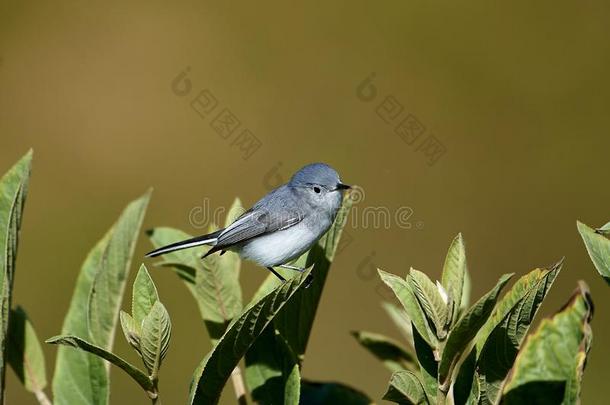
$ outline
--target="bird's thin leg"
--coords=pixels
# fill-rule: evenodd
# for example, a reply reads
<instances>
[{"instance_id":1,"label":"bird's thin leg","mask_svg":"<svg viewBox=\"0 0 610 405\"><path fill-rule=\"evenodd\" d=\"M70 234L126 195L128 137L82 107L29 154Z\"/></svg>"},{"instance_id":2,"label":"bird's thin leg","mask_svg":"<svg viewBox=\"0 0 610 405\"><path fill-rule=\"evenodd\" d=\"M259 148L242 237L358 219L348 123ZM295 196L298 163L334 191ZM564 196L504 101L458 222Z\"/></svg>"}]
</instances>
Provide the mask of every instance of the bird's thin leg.
<instances>
[{"instance_id":1,"label":"bird's thin leg","mask_svg":"<svg viewBox=\"0 0 610 405\"><path fill-rule=\"evenodd\" d=\"M285 264L277 266L280 267L301 272L305 271L305 268L303 268L295 266Z\"/></svg>"},{"instance_id":2,"label":"bird's thin leg","mask_svg":"<svg viewBox=\"0 0 610 405\"><path fill-rule=\"evenodd\" d=\"M267 267L268 270L272 272L275 276L283 282L284 282L287 280L283 277L276 271L271 267Z\"/></svg>"}]
</instances>

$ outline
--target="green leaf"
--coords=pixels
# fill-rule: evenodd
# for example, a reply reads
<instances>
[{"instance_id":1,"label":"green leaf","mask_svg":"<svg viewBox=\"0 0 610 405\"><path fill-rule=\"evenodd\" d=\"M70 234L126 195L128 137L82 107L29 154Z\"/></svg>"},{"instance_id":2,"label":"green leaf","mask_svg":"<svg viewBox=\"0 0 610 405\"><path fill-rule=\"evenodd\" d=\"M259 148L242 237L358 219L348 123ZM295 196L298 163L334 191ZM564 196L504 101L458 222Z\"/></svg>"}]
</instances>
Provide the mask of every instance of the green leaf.
<instances>
[{"instance_id":1,"label":"green leaf","mask_svg":"<svg viewBox=\"0 0 610 405\"><path fill-rule=\"evenodd\" d=\"M25 312L21 307L12 310L9 328L9 343L7 356L9 362L15 373L26 389L30 392L35 393L41 393L47 384L44 355L36 333L32 325Z\"/></svg>"},{"instance_id":2,"label":"green leaf","mask_svg":"<svg viewBox=\"0 0 610 405\"><path fill-rule=\"evenodd\" d=\"M32 150L29 150L0 180L0 313L0 399L4 397L6 362L5 356L6 351L14 275L19 233L22 221L22 216L28 189L32 157Z\"/></svg>"},{"instance_id":3,"label":"green leaf","mask_svg":"<svg viewBox=\"0 0 610 405\"><path fill-rule=\"evenodd\" d=\"M473 347L460 366L453 388L454 405L478 404L479 399L478 384L475 380L476 368L476 351Z\"/></svg>"},{"instance_id":4,"label":"green leaf","mask_svg":"<svg viewBox=\"0 0 610 405\"><path fill-rule=\"evenodd\" d=\"M151 310L142 321L140 344L140 349L143 361L152 379L156 379L158 374L159 369L168 349L171 335L171 323L169 315L165 307L160 301L156 301Z\"/></svg>"},{"instance_id":5,"label":"green leaf","mask_svg":"<svg viewBox=\"0 0 610 405\"><path fill-rule=\"evenodd\" d=\"M610 240L605 235L609 234L606 228L610 227L608 224L596 231L581 222L577 221L577 228L585 244L588 253L594 265L598 272L605 280L610 285Z\"/></svg>"},{"instance_id":6,"label":"green leaf","mask_svg":"<svg viewBox=\"0 0 610 405\"><path fill-rule=\"evenodd\" d=\"M503 388L503 403L508 405L525 403L548 404L574 404L579 402L581 380L592 337L590 322L594 310L587 285L581 281L577 289L568 302L560 311L550 318L544 319L540 324L536 332L528 336L523 347L516 358L514 366Z\"/></svg>"},{"instance_id":7,"label":"green leaf","mask_svg":"<svg viewBox=\"0 0 610 405\"><path fill-rule=\"evenodd\" d=\"M431 321L437 336L440 339L444 339L447 333L446 326L447 326L448 308L447 304L441 296L437 287L424 273L412 268L411 268L409 276L407 280L411 288L425 313L427 318Z\"/></svg>"},{"instance_id":8,"label":"green leaf","mask_svg":"<svg viewBox=\"0 0 610 405\"><path fill-rule=\"evenodd\" d=\"M106 348L111 346L118 315L135 241L139 232L144 213L149 200L150 191L143 196L129 204L115 224L89 253L80 270L68 312L63 323L62 334L78 336L84 339L94 340L97 345ZM84 352L71 350L61 346L58 351L53 382L54 401L56 405L70 405L76 403L99 404L108 404L108 386L109 382L108 369L100 358Z\"/></svg>"},{"instance_id":9,"label":"green leaf","mask_svg":"<svg viewBox=\"0 0 610 405\"><path fill-rule=\"evenodd\" d=\"M138 325L132 317L127 313L121 310L120 313L120 321L123 332L127 341L134 349L140 353L141 325Z\"/></svg>"},{"instance_id":10,"label":"green leaf","mask_svg":"<svg viewBox=\"0 0 610 405\"><path fill-rule=\"evenodd\" d=\"M385 311L392 320L399 331L405 340L413 347L413 337L412 324L410 319L404 309L392 303L388 302L382 302L382 306Z\"/></svg>"},{"instance_id":11,"label":"green leaf","mask_svg":"<svg viewBox=\"0 0 610 405\"><path fill-rule=\"evenodd\" d=\"M56 344L78 349L91 354L97 358L106 360L124 371L152 397L156 397L156 390L153 383L144 372L143 372L118 356L92 343L78 337L70 335L59 335L46 340L46 343L51 344Z\"/></svg>"},{"instance_id":12,"label":"green leaf","mask_svg":"<svg viewBox=\"0 0 610 405\"><path fill-rule=\"evenodd\" d=\"M439 366L439 382L441 385L441 389L445 390L449 388L447 384L450 380L453 369L470 342L476 335L487 320L493 310L500 292L512 276L512 274L506 274L501 276L495 287L475 303L454 326L449 335L443 352Z\"/></svg>"},{"instance_id":13,"label":"green leaf","mask_svg":"<svg viewBox=\"0 0 610 405\"><path fill-rule=\"evenodd\" d=\"M113 228L111 237L104 249L100 263L100 267L95 275L88 302L89 308L88 320L89 324L89 338L94 342L107 350L111 349L113 343L118 316L123 298L123 294L130 269L133 254L150 196L150 191L137 200L129 204Z\"/></svg>"},{"instance_id":14,"label":"green leaf","mask_svg":"<svg viewBox=\"0 0 610 405\"><path fill-rule=\"evenodd\" d=\"M364 331L354 331L352 334L358 342L374 356L383 362L384 365L392 372L403 370L407 370L416 371L418 368L415 357L397 342L383 335Z\"/></svg>"},{"instance_id":15,"label":"green leaf","mask_svg":"<svg viewBox=\"0 0 610 405\"><path fill-rule=\"evenodd\" d=\"M454 321L456 320L460 309L460 305L464 300L464 296L465 284L467 276L467 267L464 241L460 232L453 240L450 246L444 263L442 275L442 284L445 289L456 305L451 316Z\"/></svg>"},{"instance_id":16,"label":"green leaf","mask_svg":"<svg viewBox=\"0 0 610 405\"><path fill-rule=\"evenodd\" d=\"M296 356L283 338L274 329L271 323L248 350L245 356L246 364L251 365L256 364L256 367L246 367L246 380L253 402L263 404L289 404L298 405L300 396L300 372Z\"/></svg>"},{"instance_id":17,"label":"green leaf","mask_svg":"<svg viewBox=\"0 0 610 405\"><path fill-rule=\"evenodd\" d=\"M467 310L470 304L471 294L471 278L468 271L465 272L464 283L461 301L458 307L458 316L454 318L454 322Z\"/></svg>"},{"instance_id":18,"label":"green leaf","mask_svg":"<svg viewBox=\"0 0 610 405\"><path fill-rule=\"evenodd\" d=\"M435 357L435 353L433 349L423 338L416 329L413 329L414 333L414 346L419 366L421 381L428 398L429 402L435 402L438 389L438 362Z\"/></svg>"},{"instance_id":19,"label":"green leaf","mask_svg":"<svg viewBox=\"0 0 610 405\"><path fill-rule=\"evenodd\" d=\"M240 263L239 258L234 252L227 252L221 256L214 254L202 260L200 258L210 247L204 247L199 249L188 249L165 254L161 265L172 268L182 279L196 301L201 315L213 344L222 336L230 322L236 317L240 315L242 310L242 294L239 282L239 273ZM179 230L168 228L156 228L148 233L152 244L156 248L181 240L193 237Z\"/></svg>"},{"instance_id":20,"label":"green leaf","mask_svg":"<svg viewBox=\"0 0 610 405\"><path fill-rule=\"evenodd\" d=\"M254 303L238 318L231 324L216 346L203 360L197 368L194 374L189 397L189 403L210 405L217 404L223 388L232 371L254 342L284 306L297 292L304 283L311 270L307 270L277 287L271 292L260 300Z\"/></svg>"},{"instance_id":21,"label":"green leaf","mask_svg":"<svg viewBox=\"0 0 610 405\"><path fill-rule=\"evenodd\" d=\"M135 279L132 290L132 314L136 325L141 326L144 319L150 312L153 306L159 299L156 287L145 265L142 263Z\"/></svg>"},{"instance_id":22,"label":"green leaf","mask_svg":"<svg viewBox=\"0 0 610 405\"><path fill-rule=\"evenodd\" d=\"M349 386L339 383L330 383L307 381L303 381L301 385L301 404L306 405L325 405L330 404L353 405L374 405L374 402L365 394Z\"/></svg>"},{"instance_id":23,"label":"green leaf","mask_svg":"<svg viewBox=\"0 0 610 405\"><path fill-rule=\"evenodd\" d=\"M395 402L401 404L411 404L418 405L429 404L422 384L415 373L408 371L398 371L391 376L390 383L387 391L383 398L385 400Z\"/></svg>"},{"instance_id":24,"label":"green leaf","mask_svg":"<svg viewBox=\"0 0 610 405\"><path fill-rule=\"evenodd\" d=\"M498 303L494 311L481 330L477 338L478 359L477 366L482 403L495 403L500 393L500 387L502 383L512 366L520 346L541 304L562 267L562 260L549 269L536 269L520 278L502 299Z\"/></svg>"},{"instance_id":25,"label":"green leaf","mask_svg":"<svg viewBox=\"0 0 610 405\"><path fill-rule=\"evenodd\" d=\"M430 346L435 347L437 346L436 340L429 329L425 314L409 284L407 281L409 277L408 275L406 280L397 276L379 269L377 270L383 282L392 290L404 309L408 317L411 319L412 323L422 337Z\"/></svg>"}]
</instances>

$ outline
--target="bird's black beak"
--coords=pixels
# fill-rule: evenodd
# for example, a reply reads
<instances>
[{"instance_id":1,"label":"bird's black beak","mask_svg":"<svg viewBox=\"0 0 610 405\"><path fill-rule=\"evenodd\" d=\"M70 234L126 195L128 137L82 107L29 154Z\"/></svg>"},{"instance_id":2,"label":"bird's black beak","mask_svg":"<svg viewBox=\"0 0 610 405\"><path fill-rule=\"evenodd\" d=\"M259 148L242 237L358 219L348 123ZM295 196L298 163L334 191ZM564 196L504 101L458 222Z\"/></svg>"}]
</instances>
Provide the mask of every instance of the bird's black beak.
<instances>
[{"instance_id":1,"label":"bird's black beak","mask_svg":"<svg viewBox=\"0 0 610 405\"><path fill-rule=\"evenodd\" d=\"M344 184L342 183L338 183L336 187L337 190L345 190L353 188L349 185Z\"/></svg>"}]
</instances>

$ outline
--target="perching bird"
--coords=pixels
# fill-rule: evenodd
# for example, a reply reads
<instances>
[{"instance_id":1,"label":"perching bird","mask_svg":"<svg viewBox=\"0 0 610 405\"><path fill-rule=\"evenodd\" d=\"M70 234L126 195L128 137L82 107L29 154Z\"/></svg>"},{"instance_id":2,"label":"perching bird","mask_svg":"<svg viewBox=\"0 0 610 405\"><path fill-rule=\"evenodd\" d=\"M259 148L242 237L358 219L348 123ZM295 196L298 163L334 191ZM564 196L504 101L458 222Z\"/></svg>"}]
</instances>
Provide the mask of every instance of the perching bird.
<instances>
[{"instance_id":1,"label":"perching bird","mask_svg":"<svg viewBox=\"0 0 610 405\"><path fill-rule=\"evenodd\" d=\"M337 172L325 163L314 163L306 166L295 173L289 182L271 191L227 227L218 231L171 244L150 252L145 256L154 257L175 251L202 245L213 246L202 258L214 253L229 250L238 253L241 258L251 260L258 264L267 268L281 280L286 281L273 267L281 267L302 272L304 269L289 264L308 250L330 229L342 203L343 192L351 187L342 183Z\"/></svg>"}]
</instances>

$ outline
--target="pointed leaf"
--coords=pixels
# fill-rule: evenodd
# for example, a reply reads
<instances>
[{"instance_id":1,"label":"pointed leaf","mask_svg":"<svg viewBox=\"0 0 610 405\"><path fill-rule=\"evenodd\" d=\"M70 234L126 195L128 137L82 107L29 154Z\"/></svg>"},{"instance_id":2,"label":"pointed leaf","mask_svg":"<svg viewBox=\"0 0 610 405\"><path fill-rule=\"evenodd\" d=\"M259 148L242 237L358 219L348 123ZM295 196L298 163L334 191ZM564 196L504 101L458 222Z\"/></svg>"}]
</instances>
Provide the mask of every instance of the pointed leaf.
<instances>
[{"instance_id":1,"label":"pointed leaf","mask_svg":"<svg viewBox=\"0 0 610 405\"><path fill-rule=\"evenodd\" d=\"M562 266L562 260L549 269L537 269L520 278L504 297L499 302L477 338L478 358L477 367L482 403L495 403L500 393L500 386L511 368L521 344L542 302L553 283Z\"/></svg>"},{"instance_id":2,"label":"pointed leaf","mask_svg":"<svg viewBox=\"0 0 610 405\"><path fill-rule=\"evenodd\" d=\"M95 276L89 297L89 312L88 316L89 328L89 337L95 343L108 350L112 347L117 322L127 278L130 270L132 257L148 203L150 199L150 191L137 200L129 204L113 228L111 237L104 249L100 263L100 267Z\"/></svg>"},{"instance_id":3,"label":"pointed leaf","mask_svg":"<svg viewBox=\"0 0 610 405\"><path fill-rule=\"evenodd\" d=\"M97 358L104 359L125 371L128 375L146 391L151 395L155 396L155 389L152 381L141 371L126 361L112 353L92 343L78 337L69 335L59 335L46 340L46 343L51 344L56 344L76 348L89 353L93 355Z\"/></svg>"},{"instance_id":4,"label":"pointed leaf","mask_svg":"<svg viewBox=\"0 0 610 405\"><path fill-rule=\"evenodd\" d=\"M28 189L32 157L32 150L20 159L0 180L0 329L0 401L3 397L5 386L6 359L5 359L12 298L12 292L19 233L22 221L22 216Z\"/></svg>"},{"instance_id":5,"label":"pointed leaf","mask_svg":"<svg viewBox=\"0 0 610 405\"><path fill-rule=\"evenodd\" d=\"M409 371L398 371L393 374L390 380L390 384L386 393L383 398L385 400L395 402L401 404L411 404L418 405L429 404L421 382L415 374Z\"/></svg>"},{"instance_id":6,"label":"pointed leaf","mask_svg":"<svg viewBox=\"0 0 610 405\"><path fill-rule=\"evenodd\" d=\"M213 350L206 356L196 370L194 374L189 397L189 403L211 405L217 404L222 390L232 371L254 342L288 301L300 290L311 270L307 271L282 284L260 300L254 303L238 318L232 323Z\"/></svg>"},{"instance_id":7,"label":"pointed leaf","mask_svg":"<svg viewBox=\"0 0 610 405\"><path fill-rule=\"evenodd\" d=\"M436 334L439 339L444 339L446 336L445 326L447 322L448 310L447 306L435 284L422 272L411 268L408 280L409 284L425 313L427 318L431 321L431 326L434 327Z\"/></svg>"},{"instance_id":8,"label":"pointed leaf","mask_svg":"<svg viewBox=\"0 0 610 405\"><path fill-rule=\"evenodd\" d=\"M526 403L555 404L573 404L579 402L581 380L592 337L590 322L594 310L588 288L584 282L580 282L578 288L564 307L552 317L543 320L536 331L527 338L524 346L517 356L514 366L503 389L503 402L509 405Z\"/></svg>"},{"instance_id":9,"label":"pointed leaf","mask_svg":"<svg viewBox=\"0 0 610 405\"><path fill-rule=\"evenodd\" d=\"M120 311L120 321L123 332L125 337L127 341L136 351L140 352L141 326L137 324L133 318L127 313L123 311Z\"/></svg>"},{"instance_id":10,"label":"pointed leaf","mask_svg":"<svg viewBox=\"0 0 610 405\"><path fill-rule=\"evenodd\" d=\"M361 331L354 331L352 334L358 342L374 356L383 362L388 369L393 372L403 370L417 371L418 367L416 358L397 342L385 336L371 332Z\"/></svg>"},{"instance_id":11,"label":"pointed leaf","mask_svg":"<svg viewBox=\"0 0 610 405\"><path fill-rule=\"evenodd\" d=\"M602 227L602 231L596 231L583 223L577 221L577 228L585 244L588 253L595 267L600 275L610 284L610 239L606 236L607 232Z\"/></svg>"},{"instance_id":12,"label":"pointed leaf","mask_svg":"<svg viewBox=\"0 0 610 405\"><path fill-rule=\"evenodd\" d=\"M156 301L148 315L144 318L142 322L140 344L140 349L143 361L152 379L156 379L159 369L168 349L171 335L171 323L169 315L166 309L160 301Z\"/></svg>"},{"instance_id":13,"label":"pointed leaf","mask_svg":"<svg viewBox=\"0 0 610 405\"><path fill-rule=\"evenodd\" d=\"M441 389L448 389L447 383L455 365L471 340L475 337L479 330L487 320L493 310L500 292L512 276L512 274L504 274L499 280L494 288L475 303L454 326L449 335L443 352L439 366L439 381L442 385Z\"/></svg>"},{"instance_id":14,"label":"pointed leaf","mask_svg":"<svg viewBox=\"0 0 610 405\"><path fill-rule=\"evenodd\" d=\"M145 265L143 263L138 272L132 288L132 311L133 319L138 326L141 326L144 319L150 312L153 306L159 299L156 287Z\"/></svg>"},{"instance_id":15,"label":"pointed leaf","mask_svg":"<svg viewBox=\"0 0 610 405\"><path fill-rule=\"evenodd\" d=\"M454 308L452 319L457 320L458 311L460 307L458 306L463 300L463 295L467 271L466 255L464 241L460 232L453 240L450 246L444 263L442 277L442 285L457 305Z\"/></svg>"},{"instance_id":16,"label":"pointed leaf","mask_svg":"<svg viewBox=\"0 0 610 405\"><path fill-rule=\"evenodd\" d=\"M414 326L425 341L432 347L436 347L436 340L429 329L425 314L409 284L406 280L385 271L378 269L378 272L383 282L392 290L404 309Z\"/></svg>"},{"instance_id":17,"label":"pointed leaf","mask_svg":"<svg viewBox=\"0 0 610 405\"><path fill-rule=\"evenodd\" d=\"M88 255L80 270L68 312L64 320L62 335L73 335L88 339L93 335L103 348L111 346L121 301L134 246L149 198L150 192L128 205L117 222L96 245ZM72 350L59 346L53 380L54 401L56 405L68 405L76 403L103 404L108 403L108 369L99 358L84 352ZM99 273L108 273L103 276Z\"/></svg>"},{"instance_id":18,"label":"pointed leaf","mask_svg":"<svg viewBox=\"0 0 610 405\"><path fill-rule=\"evenodd\" d=\"M12 312L10 320L9 333L8 360L15 373L26 389L33 393L41 392L47 385L44 355L36 333L32 325L25 312L20 306L10 312Z\"/></svg>"}]
</instances>

